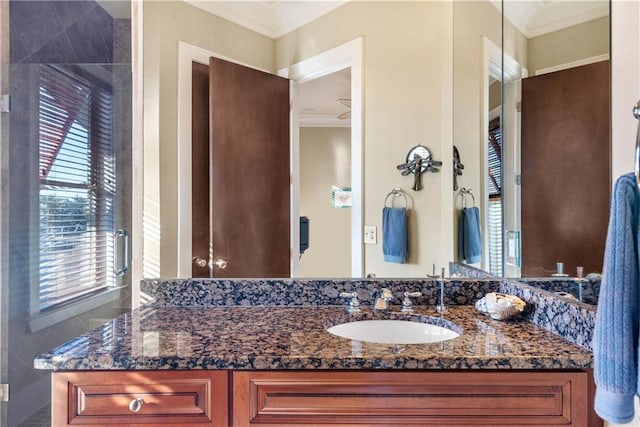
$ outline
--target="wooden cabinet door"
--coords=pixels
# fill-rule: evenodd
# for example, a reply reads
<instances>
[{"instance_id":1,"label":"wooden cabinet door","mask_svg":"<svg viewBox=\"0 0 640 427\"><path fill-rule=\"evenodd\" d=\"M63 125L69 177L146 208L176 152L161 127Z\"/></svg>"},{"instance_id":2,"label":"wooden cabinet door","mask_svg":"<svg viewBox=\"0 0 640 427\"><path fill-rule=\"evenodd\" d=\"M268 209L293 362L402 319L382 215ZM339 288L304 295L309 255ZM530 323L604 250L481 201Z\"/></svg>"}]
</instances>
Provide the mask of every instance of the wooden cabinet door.
<instances>
[{"instance_id":1,"label":"wooden cabinet door","mask_svg":"<svg viewBox=\"0 0 640 427\"><path fill-rule=\"evenodd\" d=\"M581 427L602 425L591 416L587 372L473 371L367 372L307 372L248 371L233 373L233 427L262 426L324 426L328 425L369 426L375 425L447 427L481 425L518 427L533 426L568 426Z\"/></svg>"},{"instance_id":2,"label":"wooden cabinet door","mask_svg":"<svg viewBox=\"0 0 640 427\"><path fill-rule=\"evenodd\" d=\"M228 371L91 371L53 372L52 425L61 426L87 425L92 427L101 426L193 426L228 427Z\"/></svg>"}]
</instances>

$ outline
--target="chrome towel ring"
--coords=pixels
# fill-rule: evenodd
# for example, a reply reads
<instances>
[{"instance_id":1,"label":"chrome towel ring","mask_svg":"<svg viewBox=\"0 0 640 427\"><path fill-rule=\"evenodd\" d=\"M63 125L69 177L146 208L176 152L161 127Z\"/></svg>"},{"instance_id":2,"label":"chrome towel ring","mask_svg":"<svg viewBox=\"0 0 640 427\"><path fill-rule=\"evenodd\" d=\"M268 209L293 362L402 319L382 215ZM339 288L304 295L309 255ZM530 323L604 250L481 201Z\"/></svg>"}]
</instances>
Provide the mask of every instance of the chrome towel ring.
<instances>
[{"instance_id":1,"label":"chrome towel ring","mask_svg":"<svg viewBox=\"0 0 640 427\"><path fill-rule=\"evenodd\" d=\"M399 188L393 188L387 195L385 198L384 205L386 207L393 207L393 198L398 197L402 196L404 198L405 208L408 208L408 200L405 193ZM387 206L388 199L393 196L391 200L391 206Z\"/></svg>"},{"instance_id":2,"label":"chrome towel ring","mask_svg":"<svg viewBox=\"0 0 640 427\"><path fill-rule=\"evenodd\" d=\"M473 194L471 189L466 189L468 188L463 187L458 194L457 197L462 197L462 207L466 209L466 195L470 195L473 201L473 206L475 207L476 206L476 202L474 194Z\"/></svg>"}]
</instances>

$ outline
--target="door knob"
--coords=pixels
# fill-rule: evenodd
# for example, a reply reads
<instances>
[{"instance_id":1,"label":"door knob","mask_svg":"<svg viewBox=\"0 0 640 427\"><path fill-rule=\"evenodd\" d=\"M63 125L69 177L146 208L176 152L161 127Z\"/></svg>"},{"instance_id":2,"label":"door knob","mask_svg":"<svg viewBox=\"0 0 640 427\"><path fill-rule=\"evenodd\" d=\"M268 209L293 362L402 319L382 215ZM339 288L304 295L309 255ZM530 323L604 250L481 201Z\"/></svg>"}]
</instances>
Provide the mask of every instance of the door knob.
<instances>
[{"instance_id":1,"label":"door knob","mask_svg":"<svg viewBox=\"0 0 640 427\"><path fill-rule=\"evenodd\" d=\"M225 260L220 258L218 258L213 263L216 268L222 269L226 269L228 264L229 263Z\"/></svg>"},{"instance_id":2,"label":"door knob","mask_svg":"<svg viewBox=\"0 0 640 427\"><path fill-rule=\"evenodd\" d=\"M197 257L193 257L193 262L197 267L204 268L208 266L208 264L207 260L196 256Z\"/></svg>"}]
</instances>

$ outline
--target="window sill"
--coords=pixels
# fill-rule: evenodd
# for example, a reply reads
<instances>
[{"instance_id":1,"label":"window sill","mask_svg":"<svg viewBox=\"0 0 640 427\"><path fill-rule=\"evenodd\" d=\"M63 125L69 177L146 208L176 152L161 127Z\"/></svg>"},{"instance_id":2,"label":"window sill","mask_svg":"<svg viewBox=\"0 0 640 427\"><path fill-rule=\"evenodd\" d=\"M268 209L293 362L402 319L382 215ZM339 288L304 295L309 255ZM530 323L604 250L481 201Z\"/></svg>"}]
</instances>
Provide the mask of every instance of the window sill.
<instances>
[{"instance_id":1,"label":"window sill","mask_svg":"<svg viewBox=\"0 0 640 427\"><path fill-rule=\"evenodd\" d=\"M70 304L44 313L35 314L29 321L29 325L31 332L35 332L44 329L101 306L117 300L120 296L121 290L127 286L118 286L106 290L97 294L92 295Z\"/></svg>"}]
</instances>

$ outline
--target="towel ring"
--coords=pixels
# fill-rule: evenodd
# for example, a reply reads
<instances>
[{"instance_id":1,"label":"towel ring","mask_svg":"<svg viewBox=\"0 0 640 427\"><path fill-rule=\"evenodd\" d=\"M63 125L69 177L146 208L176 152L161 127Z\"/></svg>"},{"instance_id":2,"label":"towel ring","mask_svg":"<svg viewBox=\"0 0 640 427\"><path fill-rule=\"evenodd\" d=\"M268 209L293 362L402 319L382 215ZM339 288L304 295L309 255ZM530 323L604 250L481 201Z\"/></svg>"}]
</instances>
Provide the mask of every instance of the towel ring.
<instances>
[{"instance_id":1,"label":"towel ring","mask_svg":"<svg viewBox=\"0 0 640 427\"><path fill-rule=\"evenodd\" d=\"M389 198L389 197L393 196L394 198L399 196L403 196L405 204L405 208L408 208L408 200L405 193L399 188L393 188L387 195L384 202L384 206L387 207L387 202ZM393 198L392 200L392 205L393 203Z\"/></svg>"},{"instance_id":2,"label":"towel ring","mask_svg":"<svg viewBox=\"0 0 640 427\"><path fill-rule=\"evenodd\" d=\"M473 205L475 208L476 204L476 201L471 189L468 189L464 187L459 192L457 197L462 197L462 207L466 209L466 195L470 195L473 201Z\"/></svg>"}]
</instances>

